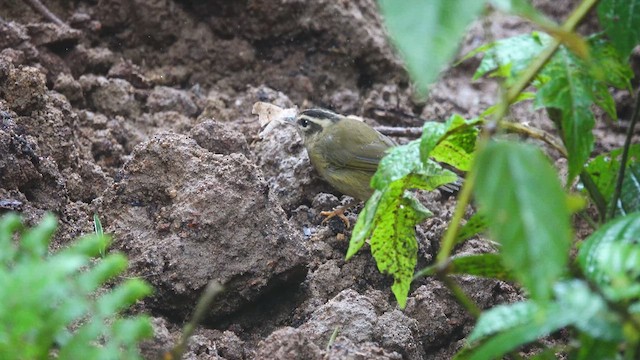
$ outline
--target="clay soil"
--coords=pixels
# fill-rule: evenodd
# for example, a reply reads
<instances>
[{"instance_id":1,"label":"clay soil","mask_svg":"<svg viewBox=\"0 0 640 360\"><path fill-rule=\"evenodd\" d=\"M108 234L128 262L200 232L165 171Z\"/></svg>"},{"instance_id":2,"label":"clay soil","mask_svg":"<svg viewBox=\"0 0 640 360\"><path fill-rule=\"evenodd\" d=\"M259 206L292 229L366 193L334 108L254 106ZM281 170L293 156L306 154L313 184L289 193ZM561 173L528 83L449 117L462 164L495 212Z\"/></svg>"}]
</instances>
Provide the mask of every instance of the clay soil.
<instances>
[{"instance_id":1,"label":"clay soil","mask_svg":"<svg viewBox=\"0 0 640 360\"><path fill-rule=\"evenodd\" d=\"M373 126L420 127L424 119L443 120L454 112L470 118L495 102L497 86L492 80L471 81L478 57L446 71L425 102L415 97L404 69L385 35L374 0L175 1L171 0L46 0L45 5L71 27L55 25L21 1L0 0L0 214L16 210L32 225L47 212L54 212L61 220L52 251L93 230L92 214L97 213L114 240L111 250L125 253L131 261L126 276L140 276L155 287L154 295L137 305L135 311L151 314L156 335L141 346L145 358L159 358L175 344L201 293L211 279L225 284L225 292L218 297L187 348L186 359L449 359L461 346L474 323L441 282L429 277L414 282L406 310L399 310L389 288L391 280L378 272L367 245L349 262L343 261L351 232L338 221L321 224L320 211L330 209L346 199L320 180L311 167L299 137L291 127L280 126L264 139L258 138L259 126L250 108L255 101L266 101L285 107L322 107L363 117ZM455 197L438 192L422 195L423 202L435 215L418 227L420 268L432 262L455 204ZM530 31L530 25L515 18L493 13L486 22L472 25L461 49L461 54L487 41ZM460 276L461 287L483 308L522 299L521 290L509 283ZM545 114L524 103L514 112L517 120L554 131ZM597 152L620 146L624 136L599 123ZM535 1L544 12L561 20L577 1ZM456 249L457 254L495 251L485 240L475 238ZM629 94L618 94L620 117L629 117ZM348 214L354 223L358 208Z\"/></svg>"}]
</instances>

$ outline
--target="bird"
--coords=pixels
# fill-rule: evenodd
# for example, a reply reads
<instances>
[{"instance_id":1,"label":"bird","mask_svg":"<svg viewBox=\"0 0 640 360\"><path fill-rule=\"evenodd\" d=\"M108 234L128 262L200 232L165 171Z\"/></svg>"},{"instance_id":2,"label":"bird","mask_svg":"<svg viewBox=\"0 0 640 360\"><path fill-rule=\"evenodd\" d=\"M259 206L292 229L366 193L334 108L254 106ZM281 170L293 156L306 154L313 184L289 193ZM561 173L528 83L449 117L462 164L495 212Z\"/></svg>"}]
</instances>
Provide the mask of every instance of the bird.
<instances>
[{"instance_id":1,"label":"bird","mask_svg":"<svg viewBox=\"0 0 640 360\"><path fill-rule=\"evenodd\" d=\"M350 225L344 212L359 201L365 201L375 192L370 186L370 182L378 167L379 163L387 150L397 145L394 141L376 130L364 122L353 117L341 115L325 109L314 108L300 112L295 118L291 119L301 137L311 163L321 177L334 188L341 193L354 198L353 202L330 211L324 211L320 214L327 217L322 221L324 223L333 217L338 216L345 224L348 229Z\"/></svg>"}]
</instances>

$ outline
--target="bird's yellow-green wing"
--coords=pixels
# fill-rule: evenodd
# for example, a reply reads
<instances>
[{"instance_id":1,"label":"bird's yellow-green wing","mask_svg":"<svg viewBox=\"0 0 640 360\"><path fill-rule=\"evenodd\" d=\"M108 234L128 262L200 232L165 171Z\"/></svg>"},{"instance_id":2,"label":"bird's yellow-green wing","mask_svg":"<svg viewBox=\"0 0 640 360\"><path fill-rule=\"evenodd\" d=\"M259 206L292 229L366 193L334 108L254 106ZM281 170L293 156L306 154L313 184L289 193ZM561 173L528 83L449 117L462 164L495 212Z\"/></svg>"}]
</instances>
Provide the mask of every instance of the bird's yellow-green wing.
<instances>
[{"instance_id":1,"label":"bird's yellow-green wing","mask_svg":"<svg viewBox=\"0 0 640 360\"><path fill-rule=\"evenodd\" d=\"M321 146L325 147L322 152L328 165L337 168L360 170L371 172L375 172L380 160L384 155L386 150L395 145L392 140L378 132L368 125L358 120L345 118L331 128L327 130Z\"/></svg>"}]
</instances>

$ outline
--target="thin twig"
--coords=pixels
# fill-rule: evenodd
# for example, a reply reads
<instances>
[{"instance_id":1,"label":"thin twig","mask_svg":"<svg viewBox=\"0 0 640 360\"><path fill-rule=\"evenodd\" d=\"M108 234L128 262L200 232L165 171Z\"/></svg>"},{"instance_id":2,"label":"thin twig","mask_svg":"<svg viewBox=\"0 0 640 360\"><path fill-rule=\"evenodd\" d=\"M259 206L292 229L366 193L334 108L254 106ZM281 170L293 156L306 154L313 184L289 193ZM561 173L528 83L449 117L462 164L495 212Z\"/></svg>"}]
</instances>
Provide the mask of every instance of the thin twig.
<instances>
[{"instance_id":1,"label":"thin twig","mask_svg":"<svg viewBox=\"0 0 640 360\"><path fill-rule=\"evenodd\" d=\"M184 326L182 336L179 343L170 351L170 353L165 354L165 359L180 360L187 346L187 342L204 316L214 298L223 291L222 285L215 281L210 281L205 291L198 301L193 315L190 321Z\"/></svg>"},{"instance_id":2,"label":"thin twig","mask_svg":"<svg viewBox=\"0 0 640 360\"><path fill-rule=\"evenodd\" d=\"M476 319L479 317L482 311L476 304L462 289L456 281L449 276L445 274L439 274L438 279L442 281L455 297L458 302Z\"/></svg>"},{"instance_id":3,"label":"thin twig","mask_svg":"<svg viewBox=\"0 0 640 360\"><path fill-rule=\"evenodd\" d=\"M423 128L419 127L414 127L406 128L398 127L382 126L374 127L374 129L383 134L387 136L398 137L402 137L413 138L413 139L421 137Z\"/></svg>"},{"instance_id":4,"label":"thin twig","mask_svg":"<svg viewBox=\"0 0 640 360\"><path fill-rule=\"evenodd\" d=\"M43 4L38 0L25 0L33 9L39 13L48 20L54 23L59 26L64 27L68 27L68 25L53 13Z\"/></svg>"},{"instance_id":5,"label":"thin twig","mask_svg":"<svg viewBox=\"0 0 640 360\"><path fill-rule=\"evenodd\" d=\"M626 165L628 159L631 140L634 134L634 129L638 120L640 109L640 89L636 95L636 100L634 109L627 133L620 163L620 167L617 179L615 190L611 201L607 219L613 218L615 214L615 208L621 193L624 180Z\"/></svg>"},{"instance_id":6,"label":"thin twig","mask_svg":"<svg viewBox=\"0 0 640 360\"><path fill-rule=\"evenodd\" d=\"M546 143L559 152L565 159L568 155L566 149L559 140L552 135L542 130L530 127L526 125L520 123L516 123L508 121L500 122L500 126L506 130L516 133L522 134L535 139L540 140Z\"/></svg>"}]
</instances>

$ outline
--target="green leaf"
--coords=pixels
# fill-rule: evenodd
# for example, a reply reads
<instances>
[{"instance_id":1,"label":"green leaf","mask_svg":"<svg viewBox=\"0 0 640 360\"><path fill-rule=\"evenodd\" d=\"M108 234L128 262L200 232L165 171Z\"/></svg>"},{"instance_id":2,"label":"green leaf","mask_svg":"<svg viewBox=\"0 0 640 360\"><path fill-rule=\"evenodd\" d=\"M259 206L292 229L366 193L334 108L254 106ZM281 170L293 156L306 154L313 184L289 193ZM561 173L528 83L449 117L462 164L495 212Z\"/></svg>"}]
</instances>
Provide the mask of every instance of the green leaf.
<instances>
[{"instance_id":1,"label":"green leaf","mask_svg":"<svg viewBox=\"0 0 640 360\"><path fill-rule=\"evenodd\" d=\"M127 266L127 260L125 256L121 254L113 254L104 258L91 269L81 274L78 279L79 284L83 290L88 292L95 291L99 285L104 283L110 279L123 272Z\"/></svg>"},{"instance_id":2,"label":"green leaf","mask_svg":"<svg viewBox=\"0 0 640 360\"><path fill-rule=\"evenodd\" d=\"M576 176L582 171L584 165L591 153L594 141L592 131L595 121L590 108L595 99L592 89L595 87L594 80L589 74L583 62L565 48L561 47L543 70L541 77L548 79L539 89L535 103L536 107L556 108L560 110L560 124L561 132L568 154L568 161L569 173L567 182L571 183Z\"/></svg>"},{"instance_id":3,"label":"green leaf","mask_svg":"<svg viewBox=\"0 0 640 360\"><path fill-rule=\"evenodd\" d=\"M551 43L552 39L548 34L537 32L533 33L502 39L487 45L482 46L474 50L464 57L467 58L475 55L481 52L486 52L481 62L473 77L475 81L484 75L488 74L505 78L507 85L512 83L523 70L527 68L533 59L540 54L545 47Z\"/></svg>"},{"instance_id":4,"label":"green leaf","mask_svg":"<svg viewBox=\"0 0 640 360\"><path fill-rule=\"evenodd\" d=\"M554 288L554 292L558 306L559 306L563 315L571 318L571 324L583 332L597 338L609 341L620 341L624 339L621 326L621 320L615 312L610 311L608 306L602 297L592 291L587 283L581 280L572 280L558 283Z\"/></svg>"},{"instance_id":5,"label":"green leaf","mask_svg":"<svg viewBox=\"0 0 640 360\"><path fill-rule=\"evenodd\" d=\"M465 274L502 280L507 281L513 281L513 274L503 266L501 257L499 254L489 253L480 254L464 256L460 256L452 259L451 264L451 273L456 274Z\"/></svg>"},{"instance_id":6,"label":"green leaf","mask_svg":"<svg viewBox=\"0 0 640 360\"><path fill-rule=\"evenodd\" d=\"M20 218L16 213L10 213L0 218L0 265L7 266L9 262L13 261L17 250L13 244L13 240L12 238L14 233L22 229Z\"/></svg>"},{"instance_id":7,"label":"green leaf","mask_svg":"<svg viewBox=\"0 0 640 360\"><path fill-rule=\"evenodd\" d=\"M152 292L152 288L142 280L133 278L135 279L128 279L110 292L103 295L97 300L97 308L98 314L108 315L113 314L143 298L151 294Z\"/></svg>"},{"instance_id":8,"label":"green leaf","mask_svg":"<svg viewBox=\"0 0 640 360\"><path fill-rule=\"evenodd\" d=\"M480 122L479 118L467 121L459 115L453 114L445 123L431 122L426 122L423 127L423 133L420 142L420 157L423 162L428 162L430 157L440 162L446 163L464 171L468 171L470 166L472 155L475 148L475 144L478 134L478 130L475 126Z\"/></svg>"},{"instance_id":9,"label":"green leaf","mask_svg":"<svg viewBox=\"0 0 640 360\"><path fill-rule=\"evenodd\" d=\"M501 258L498 254L490 253L477 254L453 257L447 267L447 274L461 274L511 281L513 277L509 270L503 266ZM418 271L414 278L432 275L437 272L437 264Z\"/></svg>"},{"instance_id":10,"label":"green leaf","mask_svg":"<svg viewBox=\"0 0 640 360\"><path fill-rule=\"evenodd\" d=\"M79 238L76 243L72 244L69 248L62 250L62 253L69 254L79 254L87 256L92 257L96 256L100 254L100 249L105 248L110 241L109 235L98 236L94 234L89 234Z\"/></svg>"},{"instance_id":11,"label":"green leaf","mask_svg":"<svg viewBox=\"0 0 640 360\"><path fill-rule=\"evenodd\" d=\"M467 221L460 229L457 234L456 243L462 242L478 234L487 230L488 226L486 217L479 212L477 212L470 217Z\"/></svg>"},{"instance_id":12,"label":"green leaf","mask_svg":"<svg viewBox=\"0 0 640 360\"><path fill-rule=\"evenodd\" d=\"M598 6L597 10L600 22L608 36L611 42L624 59L627 59L635 46L640 43L640 9L640 0L601 0Z\"/></svg>"},{"instance_id":13,"label":"green leaf","mask_svg":"<svg viewBox=\"0 0 640 360\"><path fill-rule=\"evenodd\" d=\"M616 206L620 214L625 214L640 210L640 164L636 163L630 165L625 171L621 193Z\"/></svg>"},{"instance_id":14,"label":"green leaf","mask_svg":"<svg viewBox=\"0 0 640 360\"><path fill-rule=\"evenodd\" d=\"M346 256L346 261L356 254L370 236L373 230L375 217L379 203L383 193L379 190L375 190L371 197L368 199L359 215L353 230Z\"/></svg>"},{"instance_id":15,"label":"green leaf","mask_svg":"<svg viewBox=\"0 0 640 360\"><path fill-rule=\"evenodd\" d=\"M596 157L588 163L585 169L592 179L607 203L611 206L617 179L620 168L620 160L623 148L613 149L610 153L602 154ZM617 214L621 215L640 210L640 144L635 144L630 146L621 195L620 199L615 205Z\"/></svg>"},{"instance_id":16,"label":"green leaf","mask_svg":"<svg viewBox=\"0 0 640 360\"><path fill-rule=\"evenodd\" d=\"M502 244L501 251L505 265L513 271L515 277L530 291L532 299L539 301L546 301L550 299L552 286L566 271L571 238L570 215L562 188L554 169L539 149L529 145L509 142L492 142L478 155L474 170L477 174L476 197L481 210L487 218L490 232L496 240Z\"/></svg>"},{"instance_id":17,"label":"green leaf","mask_svg":"<svg viewBox=\"0 0 640 360\"><path fill-rule=\"evenodd\" d=\"M371 187L379 190L383 190L395 181L411 176L410 183L407 184L408 188L412 187L427 190L434 190L440 186L457 181L458 177L455 173L442 168L439 164L431 160L422 163L420 156L420 140L415 140L407 144L394 147L388 151L387 155L380 161L377 171L372 178L371 183Z\"/></svg>"},{"instance_id":18,"label":"green leaf","mask_svg":"<svg viewBox=\"0 0 640 360\"><path fill-rule=\"evenodd\" d=\"M17 262L6 261L0 264L0 352L4 358L33 359L49 357L53 354L60 359L93 358L139 358L137 347L139 336L123 341L113 334L113 325L119 315L117 311L128 307L133 300L147 293L149 288L145 283L126 283L100 298L94 292L106 280L124 269L126 262L122 255L109 256L102 261L91 261L90 255L97 254L98 246L105 244L107 237L92 235L79 239L63 250L52 254L46 247L56 226L55 218L47 215L35 229L19 232L18 247L12 248L13 237L11 233L22 228L15 216L0 219L0 234L9 234L7 239L0 242L16 251ZM132 324L143 320L131 319Z\"/></svg>"},{"instance_id":19,"label":"green leaf","mask_svg":"<svg viewBox=\"0 0 640 360\"><path fill-rule=\"evenodd\" d=\"M406 0L402 1L388 0L379 0L380 9L386 26L393 41L404 59L409 72L419 91L425 93L429 85L436 80L439 73L455 55L466 29L478 15L484 6L486 0Z\"/></svg>"},{"instance_id":20,"label":"green leaf","mask_svg":"<svg viewBox=\"0 0 640 360\"><path fill-rule=\"evenodd\" d=\"M593 336L600 336L604 338L621 340L622 336L619 321L614 314L609 312L603 299L591 291L586 283L574 280L557 284L554 289L557 302L546 302L541 304L533 301L527 301L506 305L499 305L482 313L474 329L467 339L470 346L455 359L489 359L498 358L524 344L534 341L566 326L573 325Z\"/></svg>"},{"instance_id":21,"label":"green leaf","mask_svg":"<svg viewBox=\"0 0 640 360\"><path fill-rule=\"evenodd\" d=\"M594 37L590 39L591 49L591 58L588 64L589 68L589 76L593 77L594 81L593 92L594 102L607 113L610 118L617 121L617 116L615 102L609 90L609 86L631 91L631 79L634 75L628 63L622 60L610 42L604 40L599 37Z\"/></svg>"},{"instance_id":22,"label":"green leaf","mask_svg":"<svg viewBox=\"0 0 640 360\"><path fill-rule=\"evenodd\" d=\"M27 260L23 257L34 258L41 258L47 253L49 241L57 228L57 221L55 216L48 212L37 226L25 232L22 236L22 240L20 244L22 260Z\"/></svg>"},{"instance_id":23,"label":"green leaf","mask_svg":"<svg viewBox=\"0 0 640 360\"><path fill-rule=\"evenodd\" d=\"M573 351L569 354L569 358L575 360L609 359L616 359L617 357L619 343L612 341L608 341L594 338L585 333L580 333L578 337L578 343Z\"/></svg>"},{"instance_id":24,"label":"green leaf","mask_svg":"<svg viewBox=\"0 0 640 360\"><path fill-rule=\"evenodd\" d=\"M93 214L94 226L94 231L97 237L98 236L104 236L104 233L102 225L100 220L97 214ZM106 245L105 243L105 247L100 248L100 254L103 258L105 255Z\"/></svg>"},{"instance_id":25,"label":"green leaf","mask_svg":"<svg viewBox=\"0 0 640 360\"><path fill-rule=\"evenodd\" d=\"M577 260L586 277L599 286L610 299L616 300L640 296L640 290L637 286L638 278L640 271L640 250L638 250L638 235L640 231L640 213L636 212L626 216L618 218L606 224L588 237L582 244L579 250Z\"/></svg>"},{"instance_id":26,"label":"green leaf","mask_svg":"<svg viewBox=\"0 0 640 360\"><path fill-rule=\"evenodd\" d=\"M415 226L431 214L424 207L417 205L417 201L409 194L405 193L406 185L402 179L391 184L383 193L378 208L375 221L376 225L372 233L370 243L372 255L375 259L380 272L392 275L394 279L392 290L398 302L400 309L405 307L410 285L417 261L417 254L418 246L415 237Z\"/></svg>"}]
</instances>

